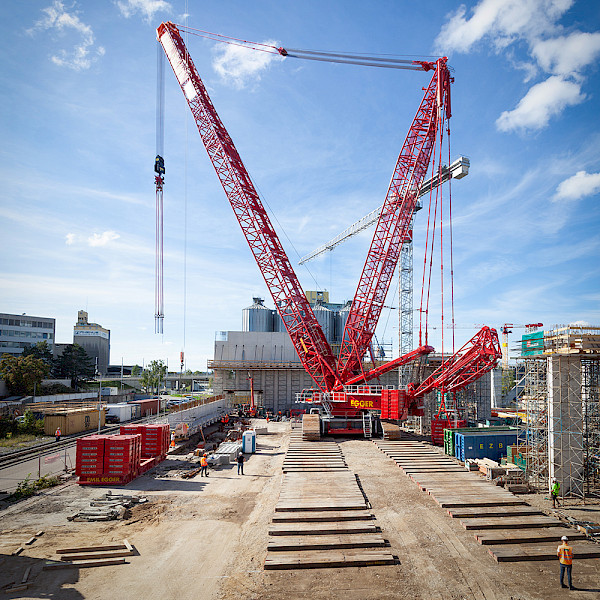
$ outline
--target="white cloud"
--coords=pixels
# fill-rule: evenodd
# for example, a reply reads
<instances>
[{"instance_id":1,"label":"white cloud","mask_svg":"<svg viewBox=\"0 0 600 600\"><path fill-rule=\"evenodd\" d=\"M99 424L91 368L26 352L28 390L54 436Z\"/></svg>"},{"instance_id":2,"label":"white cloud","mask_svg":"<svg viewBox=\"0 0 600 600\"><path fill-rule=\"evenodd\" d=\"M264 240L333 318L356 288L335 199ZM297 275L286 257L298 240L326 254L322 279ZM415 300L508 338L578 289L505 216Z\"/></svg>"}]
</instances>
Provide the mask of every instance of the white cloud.
<instances>
[{"instance_id":1,"label":"white cloud","mask_svg":"<svg viewBox=\"0 0 600 600\"><path fill-rule=\"evenodd\" d=\"M544 70L559 75L568 75L581 72L582 68L594 62L600 51L600 32L593 33L575 32L568 36L539 41L534 44L532 50L533 55Z\"/></svg>"},{"instance_id":2,"label":"white cloud","mask_svg":"<svg viewBox=\"0 0 600 600\"><path fill-rule=\"evenodd\" d=\"M227 46L218 48L216 56L213 61L213 68L220 75L223 80L231 82L236 88L241 89L251 80L255 82L259 81L261 77L261 73L265 71L273 61L280 61L284 59L280 55L267 52L256 51L246 47L234 45L225 45ZM272 46L278 45L275 41L269 40L261 43Z\"/></svg>"},{"instance_id":3,"label":"white cloud","mask_svg":"<svg viewBox=\"0 0 600 600\"><path fill-rule=\"evenodd\" d=\"M117 239L121 236L113 231L108 230L101 234L95 233L88 238L88 244L93 247L101 246L105 246L112 241Z\"/></svg>"},{"instance_id":4,"label":"white cloud","mask_svg":"<svg viewBox=\"0 0 600 600\"><path fill-rule=\"evenodd\" d=\"M75 243L76 239L76 234L72 233L68 233L65 237L65 243L68 245L72 245Z\"/></svg>"},{"instance_id":5,"label":"white cloud","mask_svg":"<svg viewBox=\"0 0 600 600\"><path fill-rule=\"evenodd\" d=\"M32 35L37 31L52 30L64 35L68 32L72 32L81 38L70 51L63 49L59 50L57 54L51 56L52 62L59 66L65 66L77 71L87 69L100 57L105 54L105 49L100 46L94 49L95 40L92 28L80 20L76 12L69 13L65 8L64 3L59 0L55 0L52 5L42 9L43 17L34 24L27 32Z\"/></svg>"},{"instance_id":6,"label":"white cloud","mask_svg":"<svg viewBox=\"0 0 600 600\"><path fill-rule=\"evenodd\" d=\"M519 102L516 108L511 111L504 111L496 121L496 126L500 131L527 130L541 129L547 125L551 117L559 114L568 106L579 104L586 99L586 95L581 92L581 85L557 76L551 76L546 80L531 87L527 93Z\"/></svg>"},{"instance_id":7,"label":"white cloud","mask_svg":"<svg viewBox=\"0 0 600 600\"><path fill-rule=\"evenodd\" d=\"M540 35L552 32L556 27L555 22L573 5L573 0L481 0L472 10L472 16L465 18L466 8L463 4L442 28L435 42L437 48L444 53L453 51L468 52L474 44L488 37L497 48L504 48L517 39L533 39Z\"/></svg>"},{"instance_id":8,"label":"white cloud","mask_svg":"<svg viewBox=\"0 0 600 600\"><path fill-rule=\"evenodd\" d=\"M477 43L486 41L498 52L505 52L514 68L525 71L525 82L531 81L536 74L552 75L545 81L533 85L512 111L504 111L495 123L500 131L510 131L520 129L540 129L547 126L551 117L559 115L567 107L581 103L588 97L580 90L585 81L583 69L594 62L600 53L600 33L589 33L574 31L567 35L561 35L563 29L558 20L573 6L574 0L481 0L468 14L464 4L450 16L438 35L435 44L439 52L469 52ZM526 46L529 60L522 61L513 59L514 49L521 49Z\"/></svg>"},{"instance_id":9,"label":"white cloud","mask_svg":"<svg viewBox=\"0 0 600 600\"><path fill-rule=\"evenodd\" d=\"M600 173L588 173L583 170L563 181L558 185L556 194L553 200L576 200L580 198L598 193L600 190Z\"/></svg>"},{"instance_id":10,"label":"white cloud","mask_svg":"<svg viewBox=\"0 0 600 600\"><path fill-rule=\"evenodd\" d=\"M127 0L123 1L119 0L116 3L121 13L124 17L128 18L137 13L141 13L145 20L149 23L157 12L171 12L172 7L170 3L164 0Z\"/></svg>"}]
</instances>

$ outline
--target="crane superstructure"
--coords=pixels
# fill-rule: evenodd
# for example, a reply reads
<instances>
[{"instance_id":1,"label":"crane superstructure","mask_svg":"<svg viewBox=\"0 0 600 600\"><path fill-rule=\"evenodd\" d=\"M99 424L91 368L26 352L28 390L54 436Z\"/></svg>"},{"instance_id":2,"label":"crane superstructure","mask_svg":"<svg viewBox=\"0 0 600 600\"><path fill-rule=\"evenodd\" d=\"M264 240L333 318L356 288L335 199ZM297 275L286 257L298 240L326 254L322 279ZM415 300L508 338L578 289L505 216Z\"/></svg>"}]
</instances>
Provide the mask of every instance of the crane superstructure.
<instances>
[{"instance_id":1,"label":"crane superstructure","mask_svg":"<svg viewBox=\"0 0 600 600\"><path fill-rule=\"evenodd\" d=\"M451 78L446 58L430 61L412 61L409 69L433 72L397 161L346 323L340 355L336 360L230 135L221 121L175 24L167 22L158 26L157 35L182 90L211 161L301 362L317 387L314 397L333 407L332 414L360 414L363 409L377 409L382 386L366 386L366 382L384 372L430 353L435 349L425 344L408 354L370 371L364 371L363 358L369 347L399 257L402 244L407 235L434 148L451 113L450 96ZM460 368L455 365L447 371L453 382L460 381L466 372L481 372L490 355L489 344L478 345L481 337L490 342L493 352L498 344L495 330L486 329L472 339L469 352L454 358ZM422 393L417 385L407 391L405 404L413 407ZM444 373L436 377L436 385L444 385Z\"/></svg>"}]
</instances>

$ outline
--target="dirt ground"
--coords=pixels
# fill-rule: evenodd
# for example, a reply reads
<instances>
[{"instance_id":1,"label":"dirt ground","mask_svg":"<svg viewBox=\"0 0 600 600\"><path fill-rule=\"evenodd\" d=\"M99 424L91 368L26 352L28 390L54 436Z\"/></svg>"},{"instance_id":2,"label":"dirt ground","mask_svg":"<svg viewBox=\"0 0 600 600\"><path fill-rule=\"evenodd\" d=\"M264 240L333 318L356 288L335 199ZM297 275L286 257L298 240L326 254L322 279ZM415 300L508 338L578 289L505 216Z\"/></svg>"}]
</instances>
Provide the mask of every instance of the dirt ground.
<instances>
[{"instance_id":1,"label":"dirt ground","mask_svg":"<svg viewBox=\"0 0 600 600\"><path fill-rule=\"evenodd\" d=\"M289 423L270 423L268 436L258 436L258 451L245 462L245 476L238 476L234 465L213 470L208 478L181 479L166 472L147 474L115 492L145 495L149 502L132 508L124 520L104 523L69 522L66 517L89 505L89 501L105 492L107 488L81 487L72 482L0 512L0 587L19 580L30 565L33 584L28 591L4 597L101 600L126 598L150 600L325 599L443 599L554 600L562 597L600 599L600 560L575 561L573 575L578 591L562 590L558 584L558 562L497 564L486 549L402 474L398 467L366 439L339 441L350 470L357 473L379 525L399 563L392 566L281 571L263 571L269 525L278 497L281 481L281 466L289 439ZM127 538L137 551L124 565L52 571L41 571L45 559L57 559L56 548L117 543ZM9 555L42 528L46 532L18 556ZM597 513L583 511L586 520L597 520ZM183 461L185 457L177 456L167 461ZM542 495L537 501L551 506Z\"/></svg>"}]
</instances>

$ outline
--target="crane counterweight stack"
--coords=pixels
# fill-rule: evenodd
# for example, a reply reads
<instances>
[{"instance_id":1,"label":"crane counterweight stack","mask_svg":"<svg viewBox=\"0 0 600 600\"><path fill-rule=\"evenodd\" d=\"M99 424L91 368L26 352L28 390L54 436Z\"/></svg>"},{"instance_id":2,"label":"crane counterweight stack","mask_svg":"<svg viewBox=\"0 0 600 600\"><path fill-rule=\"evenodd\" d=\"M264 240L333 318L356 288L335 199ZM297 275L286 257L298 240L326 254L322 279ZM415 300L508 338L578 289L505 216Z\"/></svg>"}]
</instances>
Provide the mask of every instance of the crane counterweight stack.
<instances>
[{"instance_id":1,"label":"crane counterweight stack","mask_svg":"<svg viewBox=\"0 0 600 600\"><path fill-rule=\"evenodd\" d=\"M309 394L312 400L318 402L330 419L368 416L380 410L382 387L366 385L369 380L400 365L427 355L434 349L425 345L408 354L377 368L365 372L363 359L370 346L400 254L402 244L407 238L417 202L434 150L441 141L450 112L450 85L452 81L445 57L433 62L410 61L412 70L433 71L431 79L398 158L346 324L340 355L335 357L303 291L297 277L232 140L217 113L189 54L177 26L167 21L157 29L158 37L186 99L207 152L301 362L318 388ZM485 372L493 361L487 351L490 340L492 348L495 331L485 328L481 335L473 339L469 350L444 363L448 368L448 384L457 385L474 374ZM419 389L407 391L403 414L416 406ZM445 371L435 377L435 384L444 386ZM442 177L441 162L438 172ZM287 55L294 56L288 48Z\"/></svg>"}]
</instances>

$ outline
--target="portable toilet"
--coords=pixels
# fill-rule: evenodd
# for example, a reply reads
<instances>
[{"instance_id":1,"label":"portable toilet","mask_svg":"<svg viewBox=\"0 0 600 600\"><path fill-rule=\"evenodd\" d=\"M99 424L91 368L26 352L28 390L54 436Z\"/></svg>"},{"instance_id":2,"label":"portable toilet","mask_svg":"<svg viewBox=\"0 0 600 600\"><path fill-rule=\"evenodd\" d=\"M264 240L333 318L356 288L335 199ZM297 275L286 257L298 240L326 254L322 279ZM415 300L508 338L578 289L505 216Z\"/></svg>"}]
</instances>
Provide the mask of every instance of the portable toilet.
<instances>
[{"instance_id":1,"label":"portable toilet","mask_svg":"<svg viewBox=\"0 0 600 600\"><path fill-rule=\"evenodd\" d=\"M254 453L256 450L256 432L253 430L248 430L243 433L242 444L242 453Z\"/></svg>"}]
</instances>

